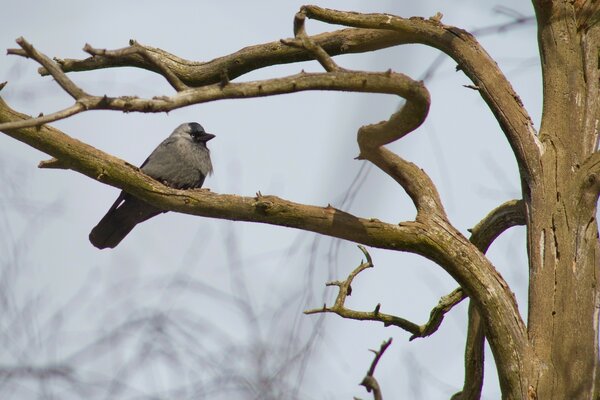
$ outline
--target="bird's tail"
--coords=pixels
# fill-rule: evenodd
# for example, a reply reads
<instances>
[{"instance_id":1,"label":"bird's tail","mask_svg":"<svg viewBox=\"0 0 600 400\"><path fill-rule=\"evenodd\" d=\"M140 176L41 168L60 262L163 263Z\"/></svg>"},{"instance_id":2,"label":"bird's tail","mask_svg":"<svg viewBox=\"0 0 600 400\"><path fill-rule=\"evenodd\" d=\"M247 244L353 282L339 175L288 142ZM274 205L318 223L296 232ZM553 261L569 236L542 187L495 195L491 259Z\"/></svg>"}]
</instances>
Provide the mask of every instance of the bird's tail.
<instances>
[{"instance_id":1,"label":"bird's tail","mask_svg":"<svg viewBox=\"0 0 600 400\"><path fill-rule=\"evenodd\" d=\"M90 242L96 247L100 249L116 247L131 231L137 224L157 215L163 211L152 206L130 195L122 194L108 212L92 230L89 235Z\"/></svg>"}]
</instances>

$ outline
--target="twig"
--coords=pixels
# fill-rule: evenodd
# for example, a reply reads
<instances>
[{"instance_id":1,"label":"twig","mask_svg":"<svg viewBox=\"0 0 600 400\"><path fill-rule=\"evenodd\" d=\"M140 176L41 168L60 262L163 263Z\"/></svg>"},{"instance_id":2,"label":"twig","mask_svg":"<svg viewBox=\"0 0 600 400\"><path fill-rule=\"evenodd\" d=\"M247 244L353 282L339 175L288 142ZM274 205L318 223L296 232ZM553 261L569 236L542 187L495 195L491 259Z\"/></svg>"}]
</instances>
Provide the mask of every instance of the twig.
<instances>
[{"instance_id":1,"label":"twig","mask_svg":"<svg viewBox=\"0 0 600 400\"><path fill-rule=\"evenodd\" d=\"M339 290L333 306L329 307L324 303L323 307L308 310L304 312L305 314L334 313L344 318L358 320L368 320L381 322L386 326L396 326L413 334L409 340L429 336L435 332L440 326L445 314L454 306L459 303L466 297L461 288L457 289L448 295L441 298L437 306L431 311L429 321L423 325L419 325L400 317L380 312L381 304L376 305L373 311L369 312L365 312L352 310L345 307L346 298L351 295L352 291L351 284L357 275L367 269L374 267L371 257L368 252L363 246L359 245L359 249L362 251L366 258L366 262L361 262L361 264L352 271L344 281L337 281L327 282L325 286L337 286Z\"/></svg>"},{"instance_id":2,"label":"twig","mask_svg":"<svg viewBox=\"0 0 600 400\"><path fill-rule=\"evenodd\" d=\"M38 168L45 169L68 169L68 165L60 160L55 158L52 158L52 159L40 161L39 165L38 163Z\"/></svg>"},{"instance_id":3,"label":"twig","mask_svg":"<svg viewBox=\"0 0 600 400\"><path fill-rule=\"evenodd\" d=\"M360 384L362 386L364 386L369 393L373 392L374 400L381 400L383 399L381 391L380 386L374 376L375 370L379 361L383 355L383 354L392 343L392 338L387 339L389 340L383 342L380 347L379 351L369 350L375 354L375 356L366 375Z\"/></svg>"},{"instance_id":4,"label":"twig","mask_svg":"<svg viewBox=\"0 0 600 400\"><path fill-rule=\"evenodd\" d=\"M69 79L56 62L52 60L45 55L39 52L28 42L23 37L19 37L15 42L23 49L24 53L13 51L9 49L7 53L19 55L32 58L46 68L54 78L59 85L70 95L76 100L78 100L84 97L88 96L86 92Z\"/></svg>"},{"instance_id":5,"label":"twig","mask_svg":"<svg viewBox=\"0 0 600 400\"><path fill-rule=\"evenodd\" d=\"M294 30L295 40L290 40L282 39L281 42L287 45L299 48L303 48L310 52L326 71L330 72L343 70L343 68L339 67L333 60L331 56L319 45L311 38L306 34L305 26L306 14L302 11L295 14L294 23Z\"/></svg>"},{"instance_id":6,"label":"twig","mask_svg":"<svg viewBox=\"0 0 600 400\"><path fill-rule=\"evenodd\" d=\"M83 50L93 56L101 56L109 58L118 58L135 54L139 55L151 65L155 67L159 72L169 83L173 88L179 92L190 88L185 84L184 84L170 68L143 45L132 39L131 38L129 47L116 51L112 51L104 49L97 49L86 43Z\"/></svg>"}]
</instances>

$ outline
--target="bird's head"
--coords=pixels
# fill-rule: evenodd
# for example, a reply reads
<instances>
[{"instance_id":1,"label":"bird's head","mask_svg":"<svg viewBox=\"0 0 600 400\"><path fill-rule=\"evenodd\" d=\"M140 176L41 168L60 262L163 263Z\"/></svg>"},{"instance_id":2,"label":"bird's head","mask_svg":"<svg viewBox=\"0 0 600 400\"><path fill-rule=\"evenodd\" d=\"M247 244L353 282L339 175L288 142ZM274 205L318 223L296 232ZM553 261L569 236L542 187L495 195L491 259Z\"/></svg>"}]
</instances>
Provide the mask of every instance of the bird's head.
<instances>
[{"instance_id":1,"label":"bird's head","mask_svg":"<svg viewBox=\"0 0 600 400\"><path fill-rule=\"evenodd\" d=\"M189 137L195 142L205 143L215 137L215 135L205 132L204 128L198 123L194 122L186 123L181 125L173 132L172 136Z\"/></svg>"}]
</instances>

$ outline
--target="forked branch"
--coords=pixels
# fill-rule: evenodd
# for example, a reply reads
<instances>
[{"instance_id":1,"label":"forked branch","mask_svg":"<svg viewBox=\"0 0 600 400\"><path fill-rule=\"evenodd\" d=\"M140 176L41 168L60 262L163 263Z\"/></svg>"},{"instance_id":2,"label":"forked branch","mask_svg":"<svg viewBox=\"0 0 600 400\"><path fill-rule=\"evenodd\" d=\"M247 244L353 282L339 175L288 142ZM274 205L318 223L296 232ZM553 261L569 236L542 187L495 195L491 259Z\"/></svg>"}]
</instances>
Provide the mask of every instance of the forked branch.
<instances>
[{"instance_id":1,"label":"forked branch","mask_svg":"<svg viewBox=\"0 0 600 400\"><path fill-rule=\"evenodd\" d=\"M359 245L359 248L367 259L363 262L352 271L344 281L334 281L326 283L326 286L338 286L338 294L333 306L329 307L325 304L320 308L313 309L305 311L304 314L334 313L344 318L359 320L366 320L382 322L386 326L395 326L413 334L410 339L429 336L435 332L440 326L446 312L465 298L462 290L458 289L446 296L442 297L436 307L431 311L429 321L423 325L419 325L400 317L380 312L381 306L380 302L376 305L373 311L369 312L357 311L349 309L345 306L346 298L352 294L352 283L356 276L367 269L374 267L371 256L363 246Z\"/></svg>"},{"instance_id":2,"label":"forked branch","mask_svg":"<svg viewBox=\"0 0 600 400\"><path fill-rule=\"evenodd\" d=\"M380 360L384 353L391 344L392 342L392 338L387 339L389 340L383 342L378 350L369 350L375 354L375 356L372 362L366 375L363 379L360 385L365 387L368 393L373 392L373 396L374 400L383 400L383 398L380 386L378 382L374 376L375 370Z\"/></svg>"}]
</instances>

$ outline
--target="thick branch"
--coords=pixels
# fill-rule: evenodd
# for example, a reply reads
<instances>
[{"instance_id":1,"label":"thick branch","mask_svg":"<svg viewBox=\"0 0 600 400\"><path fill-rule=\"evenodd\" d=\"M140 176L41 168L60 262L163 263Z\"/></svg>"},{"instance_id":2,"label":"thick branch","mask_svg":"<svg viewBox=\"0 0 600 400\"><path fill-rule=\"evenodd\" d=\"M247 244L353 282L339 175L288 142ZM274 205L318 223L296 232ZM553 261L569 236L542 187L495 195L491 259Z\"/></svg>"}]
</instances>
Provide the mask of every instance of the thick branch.
<instances>
[{"instance_id":1,"label":"thick branch","mask_svg":"<svg viewBox=\"0 0 600 400\"><path fill-rule=\"evenodd\" d=\"M514 226L526 224L525 213L525 203L521 200L511 200L504 203L493 210L487 215L474 227L470 230L471 234L470 241L477 246L479 250L485 253L496 238L505 231Z\"/></svg>"},{"instance_id":2,"label":"thick branch","mask_svg":"<svg viewBox=\"0 0 600 400\"><path fill-rule=\"evenodd\" d=\"M387 132L402 132L404 128L382 127L388 123L386 121L375 125L364 126L359 130L358 139L361 152L360 157L368 160L377 166L400 184L411 198L417 209L417 220L422 220L434 217L439 217L445 220L446 216L439 194L434 184L426 173L416 165L404 159L383 147L368 147L365 143L364 137L377 137L379 131L385 136ZM402 113L409 106L408 102L398 114Z\"/></svg>"},{"instance_id":3,"label":"thick branch","mask_svg":"<svg viewBox=\"0 0 600 400\"><path fill-rule=\"evenodd\" d=\"M508 140L518 161L523 179L529 183L539 168L540 147L536 137L536 133L531 120L514 90L495 62L485 51L472 35L462 29L444 25L435 19L426 20L421 18L406 19L386 14L361 14L325 9L315 6L306 6L302 8L308 17L329 23L333 23L362 28L393 30L403 37L405 43L421 43L437 48L450 56L458 63L458 67L471 79L496 117Z\"/></svg>"},{"instance_id":4,"label":"thick branch","mask_svg":"<svg viewBox=\"0 0 600 400\"><path fill-rule=\"evenodd\" d=\"M452 397L453 400L479 400L482 389L484 373L484 349L485 335L483 322L474 302L470 300L468 316L468 331L465 349L465 375L463 389ZM525 206L523 200L513 200L504 203L490 212L475 227L470 230L471 234L470 241L477 246L479 250L485 253L494 240L503 232L513 226L525 224Z\"/></svg>"},{"instance_id":5,"label":"thick branch","mask_svg":"<svg viewBox=\"0 0 600 400\"><path fill-rule=\"evenodd\" d=\"M8 135L56 158L61 165L99 181L122 189L162 209L208 217L265 223L302 229L341 238L375 247L420 252L424 252L419 238L427 234L425 227L418 223L389 224L373 219L359 218L329 206L325 207L308 206L295 203L272 196L245 197L233 195L220 195L204 190L177 190L167 187L145 175L136 168L125 162L66 135L55 128L44 126L38 128L26 128L3 131ZM0 98L0 123L28 119L26 115L14 111Z\"/></svg>"}]
</instances>

